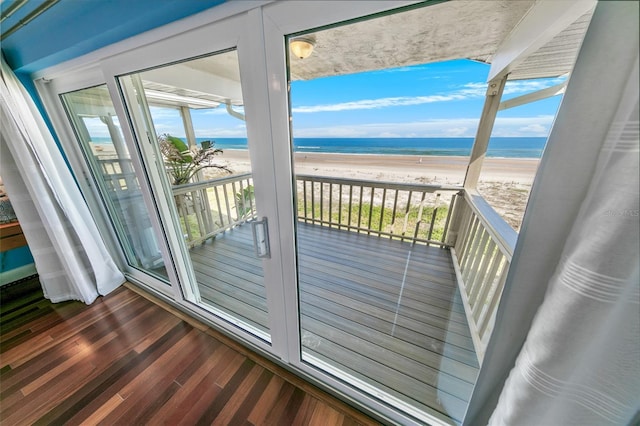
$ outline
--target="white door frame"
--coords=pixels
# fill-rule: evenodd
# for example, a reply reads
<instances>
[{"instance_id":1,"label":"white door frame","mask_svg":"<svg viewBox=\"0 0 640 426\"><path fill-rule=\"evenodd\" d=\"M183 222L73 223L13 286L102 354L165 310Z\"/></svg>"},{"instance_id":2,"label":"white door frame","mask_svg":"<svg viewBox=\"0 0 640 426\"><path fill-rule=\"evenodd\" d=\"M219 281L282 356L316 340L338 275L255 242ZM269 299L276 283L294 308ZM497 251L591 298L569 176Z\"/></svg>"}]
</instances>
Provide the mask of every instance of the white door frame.
<instances>
[{"instance_id":1,"label":"white door frame","mask_svg":"<svg viewBox=\"0 0 640 426\"><path fill-rule=\"evenodd\" d=\"M293 178L289 97L287 75L287 55L285 41L286 36L415 4L415 1L368 1L346 2L322 1L290 1L273 3L263 6L262 23L264 30L264 48L269 95L269 107L275 164L280 227L282 259L296 259L296 245L294 227L295 216L292 203L295 185ZM317 368L301 361L301 353L297 274L295 262L286 262L283 266L285 312L288 332L287 348L289 363L302 373L327 385L365 410L372 408L388 419L403 424L422 424L417 419L433 424L441 424L441 420L417 410L408 413L414 418L405 415L392 408L397 402L363 382L359 383L360 387L368 390L371 396L361 392Z\"/></svg>"}]
</instances>

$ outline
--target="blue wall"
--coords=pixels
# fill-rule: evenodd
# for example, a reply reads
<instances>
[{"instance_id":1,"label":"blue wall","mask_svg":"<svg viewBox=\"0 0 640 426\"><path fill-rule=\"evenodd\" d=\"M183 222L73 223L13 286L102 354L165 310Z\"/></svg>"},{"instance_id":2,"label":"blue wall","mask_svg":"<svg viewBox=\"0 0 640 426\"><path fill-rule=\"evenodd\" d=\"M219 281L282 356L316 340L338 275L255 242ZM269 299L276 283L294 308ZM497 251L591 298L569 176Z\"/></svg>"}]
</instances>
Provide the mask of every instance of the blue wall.
<instances>
[{"instance_id":1,"label":"blue wall","mask_svg":"<svg viewBox=\"0 0 640 426\"><path fill-rule=\"evenodd\" d=\"M28 247L25 246L4 252L0 252L0 272L4 272L33 263L34 261L31 253Z\"/></svg>"},{"instance_id":2,"label":"blue wall","mask_svg":"<svg viewBox=\"0 0 640 426\"><path fill-rule=\"evenodd\" d=\"M224 0L64 0L59 2L22 28L2 40L2 48L8 63L14 71L27 74L55 65L152 29L194 14L221 4ZM8 29L41 4L44 0L31 0L2 23L3 29ZM5 1L0 5L4 11L9 5L10 1Z\"/></svg>"}]
</instances>

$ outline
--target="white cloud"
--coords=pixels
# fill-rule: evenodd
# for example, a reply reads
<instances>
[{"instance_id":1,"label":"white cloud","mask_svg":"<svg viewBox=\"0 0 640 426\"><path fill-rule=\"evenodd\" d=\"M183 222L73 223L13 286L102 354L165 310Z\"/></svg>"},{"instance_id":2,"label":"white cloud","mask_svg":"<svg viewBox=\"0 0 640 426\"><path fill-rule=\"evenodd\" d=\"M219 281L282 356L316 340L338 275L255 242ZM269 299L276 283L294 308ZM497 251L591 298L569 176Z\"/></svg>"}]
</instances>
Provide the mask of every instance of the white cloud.
<instances>
[{"instance_id":1,"label":"white cloud","mask_svg":"<svg viewBox=\"0 0 640 426\"><path fill-rule=\"evenodd\" d=\"M469 134L469 129L466 127L452 127L450 128L445 130L447 136L452 137L465 137L465 135Z\"/></svg>"},{"instance_id":2,"label":"white cloud","mask_svg":"<svg viewBox=\"0 0 640 426\"><path fill-rule=\"evenodd\" d=\"M452 93L448 95L437 95L410 97L393 97L373 99L339 103L309 106L301 106L292 108L293 113L335 112L349 110L363 110L402 106L406 106L465 99L464 95Z\"/></svg>"},{"instance_id":3,"label":"white cloud","mask_svg":"<svg viewBox=\"0 0 640 426\"><path fill-rule=\"evenodd\" d=\"M532 135L548 136L549 131L548 127L544 126L543 125L538 123L533 123L535 124L530 124L519 129L518 130L524 133L529 133Z\"/></svg>"},{"instance_id":4,"label":"white cloud","mask_svg":"<svg viewBox=\"0 0 640 426\"><path fill-rule=\"evenodd\" d=\"M366 110L402 106L409 106L440 102L445 102L485 97L487 87L487 83L479 82L471 82L465 84L458 89L447 93L424 96L406 97L390 97L360 100L330 104L299 106L291 109L295 113L336 112L350 110ZM513 81L507 82L504 91L504 95L515 94L523 94L543 89L559 83L564 80L560 78L558 79L550 79L526 81Z\"/></svg>"},{"instance_id":5,"label":"white cloud","mask_svg":"<svg viewBox=\"0 0 640 426\"><path fill-rule=\"evenodd\" d=\"M227 138L231 138L238 137L243 138L247 136L246 127L243 123L232 128L228 127L220 128L202 128L196 129L196 137L207 137L215 139L216 137Z\"/></svg>"},{"instance_id":6,"label":"white cloud","mask_svg":"<svg viewBox=\"0 0 640 426\"><path fill-rule=\"evenodd\" d=\"M394 138L403 137L400 134L391 132L385 132L379 135L381 136L378 137L385 138Z\"/></svg>"}]
</instances>

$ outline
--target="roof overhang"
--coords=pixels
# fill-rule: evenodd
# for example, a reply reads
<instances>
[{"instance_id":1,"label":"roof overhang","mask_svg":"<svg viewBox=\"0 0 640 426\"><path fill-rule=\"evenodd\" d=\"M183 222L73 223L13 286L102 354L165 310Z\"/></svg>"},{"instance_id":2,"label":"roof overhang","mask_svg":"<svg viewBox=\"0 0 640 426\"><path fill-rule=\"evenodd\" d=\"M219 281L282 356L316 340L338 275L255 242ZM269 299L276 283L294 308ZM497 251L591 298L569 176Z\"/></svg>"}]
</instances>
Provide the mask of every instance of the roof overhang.
<instances>
[{"instance_id":1,"label":"roof overhang","mask_svg":"<svg viewBox=\"0 0 640 426\"><path fill-rule=\"evenodd\" d=\"M571 71L595 6L595 0L558 1L510 0L476 1L454 0L408 8L400 13L391 13L308 33L316 40L312 56L302 60L290 54L290 76L294 81L460 59L466 59L492 64L488 79L508 74L509 79L529 79L561 76ZM146 71L141 74L146 89L157 95L151 97L150 102L157 105L197 108L212 108L222 103L243 104L235 50L167 67Z\"/></svg>"}]
</instances>

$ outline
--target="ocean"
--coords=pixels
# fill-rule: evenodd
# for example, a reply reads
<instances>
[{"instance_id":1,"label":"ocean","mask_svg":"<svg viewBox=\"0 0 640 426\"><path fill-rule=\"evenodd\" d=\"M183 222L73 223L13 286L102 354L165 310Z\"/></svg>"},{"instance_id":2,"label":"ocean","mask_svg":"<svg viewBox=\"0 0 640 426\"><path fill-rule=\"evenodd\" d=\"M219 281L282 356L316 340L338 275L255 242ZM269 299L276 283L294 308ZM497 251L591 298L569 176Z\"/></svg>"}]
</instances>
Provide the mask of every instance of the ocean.
<instances>
[{"instance_id":1,"label":"ocean","mask_svg":"<svg viewBox=\"0 0 640 426\"><path fill-rule=\"evenodd\" d=\"M294 143L295 152L304 152L358 154L405 155L466 156L470 154L474 138L295 138ZM515 138L499 137L491 139L487 153L487 157L524 158L540 158L547 138L541 137L526 137ZM247 149L247 139L218 138L214 140L216 148L224 149Z\"/></svg>"},{"instance_id":2,"label":"ocean","mask_svg":"<svg viewBox=\"0 0 640 426\"><path fill-rule=\"evenodd\" d=\"M294 143L295 152L324 153L357 154L404 155L466 156L470 154L473 143L473 138L295 138ZM522 158L540 158L547 138L541 137L496 137L491 139L487 153L487 157ZM247 149L247 138L197 138L198 144L205 140L214 140L216 149ZM93 138L96 143L106 143L110 142L109 138Z\"/></svg>"}]
</instances>

